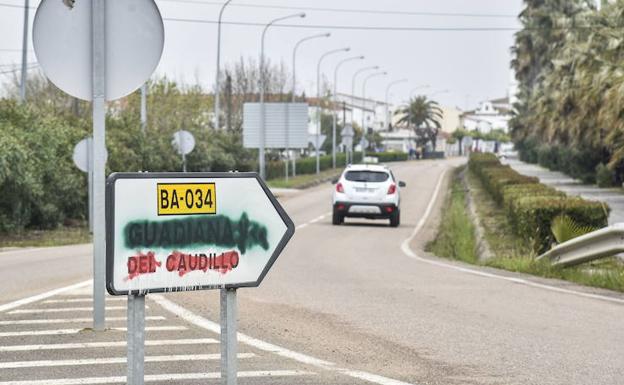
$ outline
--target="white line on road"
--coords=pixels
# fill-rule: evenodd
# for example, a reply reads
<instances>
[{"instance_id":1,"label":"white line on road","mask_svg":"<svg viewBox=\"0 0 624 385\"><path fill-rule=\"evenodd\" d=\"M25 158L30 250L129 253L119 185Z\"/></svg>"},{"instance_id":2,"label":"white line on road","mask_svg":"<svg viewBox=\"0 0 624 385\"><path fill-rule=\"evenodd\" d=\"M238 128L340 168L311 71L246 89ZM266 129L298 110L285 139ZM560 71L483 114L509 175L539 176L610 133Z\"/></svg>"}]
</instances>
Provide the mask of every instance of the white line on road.
<instances>
[{"instance_id":1,"label":"white line on road","mask_svg":"<svg viewBox=\"0 0 624 385\"><path fill-rule=\"evenodd\" d=\"M76 359L72 360L52 360L30 361L4 362L0 362L0 369L17 369L24 368L47 367L74 366L97 365L124 364L127 362L127 357L113 357L109 358ZM156 356L146 356L143 361L147 363L154 362L169 362L188 361L219 360L221 357L220 353L215 354L196 354ZM237 355L237 359L245 359L255 357L254 353L241 353Z\"/></svg>"},{"instance_id":2,"label":"white line on road","mask_svg":"<svg viewBox=\"0 0 624 385\"><path fill-rule=\"evenodd\" d=\"M88 331L88 329L58 329L54 330L46 330L30 331L8 332L4 332L0 333L0 337L34 336L53 335L64 335L79 334L77 333ZM145 327L145 331L172 331L187 330L187 328L183 326L165 326L149 327ZM127 328L109 328L105 331L127 331Z\"/></svg>"},{"instance_id":3,"label":"white line on road","mask_svg":"<svg viewBox=\"0 0 624 385\"><path fill-rule=\"evenodd\" d=\"M46 319L24 320L16 320L0 321L0 326L19 325L29 325L52 324L77 323L88 323L94 320L91 318L72 318L70 319ZM166 317L162 316L146 316L145 319L147 321L162 321L166 320ZM125 317L107 317L106 321L125 321L128 319Z\"/></svg>"},{"instance_id":4,"label":"white line on road","mask_svg":"<svg viewBox=\"0 0 624 385\"><path fill-rule=\"evenodd\" d=\"M321 215L320 216L309 221L296 226L296 230L302 229L310 225L318 222L322 220L333 213L329 212L328 212Z\"/></svg>"},{"instance_id":5,"label":"white line on road","mask_svg":"<svg viewBox=\"0 0 624 385\"><path fill-rule=\"evenodd\" d=\"M74 343L58 344L23 345L5 346L0 346L0 352L30 351L49 350L87 349L96 348L100 348L127 347L127 341L115 341L113 342ZM201 339L190 339L168 340L149 340L145 341L145 346L164 346L191 345L214 344L219 344L218 340L210 338L205 338Z\"/></svg>"},{"instance_id":6,"label":"white line on road","mask_svg":"<svg viewBox=\"0 0 624 385\"><path fill-rule=\"evenodd\" d=\"M435 189L424 214L409 237L402 242L401 249L405 255L413 259L432 265L462 272L474 275L511 282L541 289L593 299L601 300L615 303L624 304L624 299L602 295L582 292L539 283L525 279L500 275L465 267L460 266L422 257L418 255L411 249L410 244L415 237L423 228L438 198L443 181L447 171L446 168L440 176Z\"/></svg>"},{"instance_id":7,"label":"white line on road","mask_svg":"<svg viewBox=\"0 0 624 385\"><path fill-rule=\"evenodd\" d=\"M127 377L117 376L119 377L100 377L88 378L66 379L52 379L32 381L12 381L0 382L0 385L86 385L109 384L126 384ZM189 373L171 374L145 375L144 382L157 382L178 381L191 380L214 379L219 379L222 375L218 372L210 373ZM290 370L274 370L272 371L242 371L238 372L237 377L242 378L281 377L303 376L315 375L316 373L306 371Z\"/></svg>"},{"instance_id":8,"label":"white line on road","mask_svg":"<svg viewBox=\"0 0 624 385\"><path fill-rule=\"evenodd\" d=\"M88 280L83 282L60 288L52 290L33 296L14 301L6 304L0 305L0 313L9 310L28 304L52 297L53 296L69 291L82 288L92 284L92 280Z\"/></svg>"},{"instance_id":9,"label":"white line on road","mask_svg":"<svg viewBox=\"0 0 624 385\"><path fill-rule=\"evenodd\" d=\"M91 297L87 297L83 298L72 298L60 299L48 300L42 302L46 304L51 303L90 303L93 301ZM106 301L116 301L123 302L127 301L127 299L124 295L124 297L108 297L107 296Z\"/></svg>"},{"instance_id":10,"label":"white line on road","mask_svg":"<svg viewBox=\"0 0 624 385\"><path fill-rule=\"evenodd\" d=\"M46 313L69 312L82 312L86 311L90 312L93 311L93 307L70 307L66 308L57 308L35 309L20 309L11 311L6 314L29 314ZM105 310L127 310L127 306L107 306ZM145 308L147 309L150 307L146 305Z\"/></svg>"},{"instance_id":11,"label":"white line on road","mask_svg":"<svg viewBox=\"0 0 624 385\"><path fill-rule=\"evenodd\" d=\"M336 367L336 364L301 353L290 350L240 333L237 334L238 341L246 344L257 349L271 353L328 371L337 372L354 378L363 379L381 385L412 385L407 383L365 372ZM192 324L209 331L220 334L220 325L196 314L182 307L160 295L153 295L152 299L165 309Z\"/></svg>"}]
</instances>

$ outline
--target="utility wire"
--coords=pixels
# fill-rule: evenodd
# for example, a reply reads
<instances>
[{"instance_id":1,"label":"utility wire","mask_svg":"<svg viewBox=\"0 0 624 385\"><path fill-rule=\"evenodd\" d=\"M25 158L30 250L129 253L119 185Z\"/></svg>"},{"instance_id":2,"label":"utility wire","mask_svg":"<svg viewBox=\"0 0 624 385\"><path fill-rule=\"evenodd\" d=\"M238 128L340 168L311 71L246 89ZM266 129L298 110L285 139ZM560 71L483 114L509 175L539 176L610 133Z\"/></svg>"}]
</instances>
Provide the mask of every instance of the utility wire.
<instances>
[{"instance_id":1,"label":"utility wire","mask_svg":"<svg viewBox=\"0 0 624 385\"><path fill-rule=\"evenodd\" d=\"M10 70L0 71L0 75L4 75L14 73L21 71L21 68L15 68L17 69ZM38 65L39 64L27 67L27 70L31 70L36 68L40 66Z\"/></svg>"},{"instance_id":2,"label":"utility wire","mask_svg":"<svg viewBox=\"0 0 624 385\"><path fill-rule=\"evenodd\" d=\"M467 17L492 18L517 18L519 15L503 14L490 14L468 13L423 12L409 11L393 11L383 10L361 9L338 8L318 7L270 5L233 2L228 6L233 7L262 8L267 9L295 10L342 13L374 14L375 15L383 14L387 15L418 16L434 16ZM204 5L215 6L222 6L223 2L210 1L188 0L158 0L164 2L184 3Z\"/></svg>"}]
</instances>

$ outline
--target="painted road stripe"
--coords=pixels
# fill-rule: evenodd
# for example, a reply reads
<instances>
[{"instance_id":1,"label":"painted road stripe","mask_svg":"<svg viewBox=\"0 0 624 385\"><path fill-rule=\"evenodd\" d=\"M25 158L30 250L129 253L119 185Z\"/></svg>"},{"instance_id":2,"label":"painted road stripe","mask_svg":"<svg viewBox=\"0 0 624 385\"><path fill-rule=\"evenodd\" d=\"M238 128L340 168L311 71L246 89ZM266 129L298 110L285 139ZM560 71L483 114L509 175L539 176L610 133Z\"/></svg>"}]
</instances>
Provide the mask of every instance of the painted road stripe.
<instances>
[{"instance_id":1,"label":"painted road stripe","mask_svg":"<svg viewBox=\"0 0 624 385\"><path fill-rule=\"evenodd\" d=\"M73 318L71 319L46 319L24 320L16 320L0 321L0 326L19 325L28 325L51 324L76 323L86 323L94 321L92 318ZM162 321L166 320L166 317L162 316L146 316L145 319L147 321ZM126 321L128 317L107 317L105 321Z\"/></svg>"},{"instance_id":2,"label":"painted road stripe","mask_svg":"<svg viewBox=\"0 0 624 385\"><path fill-rule=\"evenodd\" d=\"M290 350L246 335L241 333L237 334L238 341L260 350L275 354L282 357L297 361L301 363L319 368L325 370L339 373L354 378L361 379L381 385L414 385L378 375L361 371L356 371L344 368L337 367L335 363L323 360L301 353ZM220 325L196 314L182 307L160 295L152 295L151 298L161 306L168 311L192 324L209 331L220 334Z\"/></svg>"},{"instance_id":3,"label":"painted road stripe","mask_svg":"<svg viewBox=\"0 0 624 385\"><path fill-rule=\"evenodd\" d=\"M84 298L76 298L56 299L43 301L43 303L90 303L94 300L90 297L86 297ZM124 295L124 297L109 297L105 298L107 302L111 301L127 301L127 299Z\"/></svg>"},{"instance_id":4,"label":"painted road stripe","mask_svg":"<svg viewBox=\"0 0 624 385\"><path fill-rule=\"evenodd\" d=\"M12 310L6 314L27 314L46 313L69 312L74 312L93 311L93 307L70 307L68 308L60 308L38 309L24 309ZM107 306L105 310L127 310L127 306ZM146 305L145 308L149 310L149 306Z\"/></svg>"},{"instance_id":5,"label":"painted road stripe","mask_svg":"<svg viewBox=\"0 0 624 385\"><path fill-rule=\"evenodd\" d=\"M329 212L328 212L323 214L318 217L311 220L302 224L296 226L296 230L302 229L310 225L318 222L322 220L333 213Z\"/></svg>"},{"instance_id":6,"label":"painted road stripe","mask_svg":"<svg viewBox=\"0 0 624 385\"><path fill-rule=\"evenodd\" d=\"M85 385L108 384L126 384L127 377L101 377L68 379L52 379L32 381L10 381L0 382L0 385ZM145 375L144 382L156 382L179 381L190 380L217 379L221 378L220 372L212 372L210 373L189 373L171 374ZM284 377L316 375L312 372L295 370L274 370L272 371L240 371L236 374L238 378Z\"/></svg>"},{"instance_id":7,"label":"painted road stripe","mask_svg":"<svg viewBox=\"0 0 624 385\"><path fill-rule=\"evenodd\" d=\"M102 348L127 347L127 341L115 341L113 342L74 343L60 344L21 345L7 346L0 346L0 352L32 351L47 350L87 349L96 348ZM145 346L165 346L215 344L219 344L218 340L210 338L205 338L203 339L189 339L167 340L149 340L145 341Z\"/></svg>"},{"instance_id":8,"label":"painted road stripe","mask_svg":"<svg viewBox=\"0 0 624 385\"><path fill-rule=\"evenodd\" d=\"M78 359L72 360L52 360L32 361L0 362L0 369L13 369L43 367L76 366L95 365L123 364L127 364L127 357L115 357L111 358ZM220 353L215 354L197 354L157 356L145 356L145 362L171 362L182 361L219 360L221 357ZM255 357L254 353L241 353L237 355L237 359L245 359Z\"/></svg>"},{"instance_id":9,"label":"painted road stripe","mask_svg":"<svg viewBox=\"0 0 624 385\"><path fill-rule=\"evenodd\" d=\"M555 292L620 304L624 304L624 299L621 298L589 293L557 287L555 286L534 282L526 279L501 275L484 271L443 262L442 261L421 257L411 249L410 244L417 234L421 231L430 215L439 195L443 180L447 170L445 169L440 176L435 189L424 214L419 221L410 236L402 242L401 249L405 255L415 260L435 266L454 270L473 275L506 281Z\"/></svg>"},{"instance_id":10,"label":"painted road stripe","mask_svg":"<svg viewBox=\"0 0 624 385\"><path fill-rule=\"evenodd\" d=\"M92 284L92 280L82 282L61 288L56 289L33 296L25 298L1 305L0 306L0 313L5 311L14 309L21 306L49 298L53 296L73 290L80 289Z\"/></svg>"},{"instance_id":11,"label":"painted road stripe","mask_svg":"<svg viewBox=\"0 0 624 385\"><path fill-rule=\"evenodd\" d=\"M0 333L0 337L7 337L30 336L55 335L66 335L77 334L86 331L86 329L59 329L55 330L48 330L30 331L8 332L4 332ZM187 330L187 328L183 326L167 326L149 327L145 327L145 331L172 331ZM128 331L125 327L121 328L107 328L106 331Z\"/></svg>"}]
</instances>

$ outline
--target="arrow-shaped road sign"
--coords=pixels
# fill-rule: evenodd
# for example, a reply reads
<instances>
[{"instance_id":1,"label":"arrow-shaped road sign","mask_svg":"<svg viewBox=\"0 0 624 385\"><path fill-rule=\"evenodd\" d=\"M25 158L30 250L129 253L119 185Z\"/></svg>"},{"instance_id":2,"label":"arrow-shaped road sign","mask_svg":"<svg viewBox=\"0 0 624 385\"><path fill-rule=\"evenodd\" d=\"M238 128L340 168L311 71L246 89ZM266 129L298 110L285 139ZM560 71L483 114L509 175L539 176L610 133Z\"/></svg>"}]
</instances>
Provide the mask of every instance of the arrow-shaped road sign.
<instances>
[{"instance_id":1,"label":"arrow-shaped road sign","mask_svg":"<svg viewBox=\"0 0 624 385\"><path fill-rule=\"evenodd\" d=\"M107 181L107 288L112 295L120 295L157 292L258 286L294 233L294 224L261 179L254 173L118 173L110 176Z\"/></svg>"}]
</instances>

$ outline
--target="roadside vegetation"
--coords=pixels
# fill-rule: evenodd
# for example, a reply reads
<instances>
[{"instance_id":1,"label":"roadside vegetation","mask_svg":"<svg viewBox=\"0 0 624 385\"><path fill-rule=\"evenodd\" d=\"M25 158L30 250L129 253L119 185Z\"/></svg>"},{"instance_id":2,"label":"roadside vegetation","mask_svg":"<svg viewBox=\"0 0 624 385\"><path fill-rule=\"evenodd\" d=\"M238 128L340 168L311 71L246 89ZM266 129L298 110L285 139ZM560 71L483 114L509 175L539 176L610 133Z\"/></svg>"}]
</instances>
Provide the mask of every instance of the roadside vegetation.
<instances>
[{"instance_id":1,"label":"roadside vegetation","mask_svg":"<svg viewBox=\"0 0 624 385\"><path fill-rule=\"evenodd\" d=\"M451 188L449 210L444 210L437 238L428 245L428 250L438 256L452 259L456 259L473 264L550 278L562 279L580 284L624 292L624 264L616 258L608 258L574 267L553 267L546 261L538 261L534 243L527 242L523 236L517 234L505 208L495 200L477 175L465 168L460 168L456 173ZM463 195L471 194L482 226L485 238L493 255L492 259L482 260L476 251L476 237L473 224L470 219L468 207ZM462 244L466 249L457 249Z\"/></svg>"},{"instance_id":2,"label":"roadside vegetation","mask_svg":"<svg viewBox=\"0 0 624 385\"><path fill-rule=\"evenodd\" d=\"M624 40L621 35L621 17L624 12L624 1L602 1L602 8L596 11L596 2L583 0L544 0L540 1L525 1L525 7L519 17L524 28L515 35L514 58L512 62L519 88L518 101L514 106L516 113L511 122L512 135L521 159L527 162L539 164L552 170L558 170L587 183L597 183L600 187L620 186L624 180L624 127L622 119L622 92L624 81L621 72L624 62Z\"/></svg>"}]
</instances>

